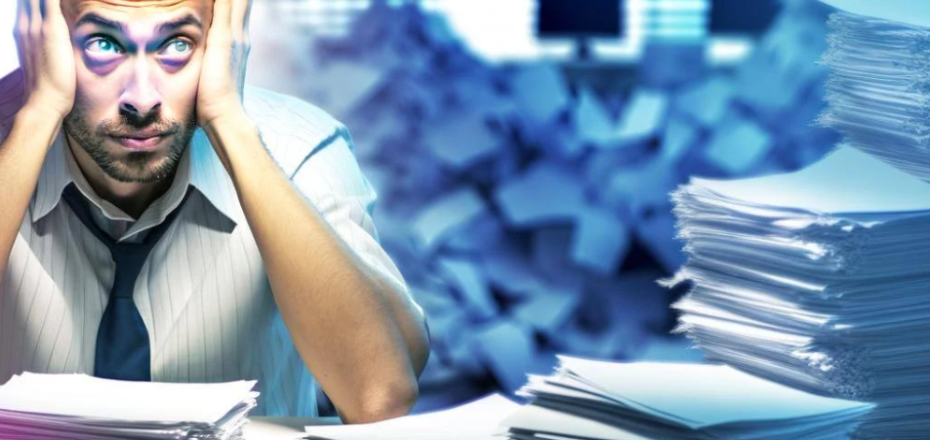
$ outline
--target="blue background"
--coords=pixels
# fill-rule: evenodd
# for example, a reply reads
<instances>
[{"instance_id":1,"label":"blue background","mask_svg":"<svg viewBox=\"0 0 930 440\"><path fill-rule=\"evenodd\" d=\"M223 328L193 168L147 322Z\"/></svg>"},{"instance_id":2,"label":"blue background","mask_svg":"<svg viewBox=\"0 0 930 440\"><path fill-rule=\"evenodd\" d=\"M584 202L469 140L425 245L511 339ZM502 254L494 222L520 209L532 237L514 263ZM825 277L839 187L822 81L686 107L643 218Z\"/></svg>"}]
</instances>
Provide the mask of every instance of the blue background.
<instances>
[{"instance_id":1,"label":"blue background","mask_svg":"<svg viewBox=\"0 0 930 440\"><path fill-rule=\"evenodd\" d=\"M625 36L593 40L591 61L573 60L574 41L535 37L534 0L449 0L399 1L355 0L254 0L249 83L305 98L335 115L350 127L360 164L380 196L375 216L381 241L397 263L429 319L433 341L431 360L421 379L421 400L414 411L443 407L496 390L511 394L525 382L526 373L549 374L559 353L610 359L701 360L683 337L673 333L676 320L668 306L685 292L662 288L654 281L672 275L685 261L667 193L692 176L731 178L794 170L820 158L838 141L835 133L815 126L822 104L825 70L816 63L824 48L827 8L812 0L778 0L768 19L760 19L756 1L632 0L623 3ZM11 38L0 40L0 75L17 66ZM746 29L712 30L711 16L746 17ZM13 1L0 6L0 35L11 35Z\"/></svg>"}]
</instances>

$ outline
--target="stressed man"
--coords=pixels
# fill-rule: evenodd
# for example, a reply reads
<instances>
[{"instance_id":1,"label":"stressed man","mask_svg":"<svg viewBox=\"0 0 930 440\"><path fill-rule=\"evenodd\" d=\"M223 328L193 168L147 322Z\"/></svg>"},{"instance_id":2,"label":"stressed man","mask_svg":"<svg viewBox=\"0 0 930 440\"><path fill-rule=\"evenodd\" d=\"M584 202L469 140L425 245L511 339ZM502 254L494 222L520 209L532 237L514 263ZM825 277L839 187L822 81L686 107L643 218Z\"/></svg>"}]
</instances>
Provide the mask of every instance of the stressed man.
<instances>
[{"instance_id":1,"label":"stressed man","mask_svg":"<svg viewBox=\"0 0 930 440\"><path fill-rule=\"evenodd\" d=\"M123 380L199 382L257 379L262 396L257 414L315 415L318 385L348 423L374 421L406 414L418 396L417 378L428 357L428 334L423 313L408 294L403 278L379 244L370 215L376 196L357 165L346 128L307 102L243 86L248 49L249 0L19 0L16 29L21 68L0 81L0 370L0 384L22 371L87 374Z\"/></svg>"}]
</instances>

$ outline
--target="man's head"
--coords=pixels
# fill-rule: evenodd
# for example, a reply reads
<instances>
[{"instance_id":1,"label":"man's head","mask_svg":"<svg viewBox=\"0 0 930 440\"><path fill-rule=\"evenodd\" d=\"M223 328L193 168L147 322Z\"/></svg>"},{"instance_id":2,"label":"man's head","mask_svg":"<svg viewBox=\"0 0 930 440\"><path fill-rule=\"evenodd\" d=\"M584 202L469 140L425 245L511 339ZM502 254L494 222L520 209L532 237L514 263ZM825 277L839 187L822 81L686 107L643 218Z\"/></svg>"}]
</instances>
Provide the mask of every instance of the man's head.
<instances>
[{"instance_id":1,"label":"man's head","mask_svg":"<svg viewBox=\"0 0 930 440\"><path fill-rule=\"evenodd\" d=\"M196 100L207 30L212 20L212 0L62 0L63 12L70 28L76 61L77 85L74 109L64 120L65 131L73 142L79 144L110 177L120 182L156 182L171 174L196 130Z\"/></svg>"}]
</instances>

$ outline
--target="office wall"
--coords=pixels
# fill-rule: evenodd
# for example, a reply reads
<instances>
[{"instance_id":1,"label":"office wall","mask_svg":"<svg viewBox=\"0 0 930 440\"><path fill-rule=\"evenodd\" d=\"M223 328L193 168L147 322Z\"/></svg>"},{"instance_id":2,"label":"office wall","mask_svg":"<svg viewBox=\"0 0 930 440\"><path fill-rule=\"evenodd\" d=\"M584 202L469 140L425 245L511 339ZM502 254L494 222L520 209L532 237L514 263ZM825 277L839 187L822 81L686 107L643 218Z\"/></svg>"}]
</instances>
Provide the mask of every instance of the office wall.
<instances>
[{"instance_id":1,"label":"office wall","mask_svg":"<svg viewBox=\"0 0 930 440\"><path fill-rule=\"evenodd\" d=\"M433 339L432 357L422 380L422 398L417 411L448 405L492 390L514 392L530 373L548 373L559 353L614 359L700 360L700 355L674 333L675 317L668 306L684 292L662 289L655 280L673 275L686 257L677 238L667 193L692 176L731 178L793 170L817 160L836 144L836 135L813 124L822 106L824 70L815 63L824 47L826 10L811 0L785 0L781 14L759 40L721 39L700 32L690 38L659 38L634 18L632 38L598 41L593 63L573 63L571 41L536 41L526 32L529 0L393 2L364 1L340 8L338 0L305 0L326 10L308 19L298 0L255 0L252 34L254 42L248 82L303 98L334 114L350 128L361 165L380 196L375 216L380 238L401 269L414 296L427 312ZM13 2L0 5L0 75L17 65L10 32ZM632 0L633 11L648 7L649 0Z\"/></svg>"},{"instance_id":2,"label":"office wall","mask_svg":"<svg viewBox=\"0 0 930 440\"><path fill-rule=\"evenodd\" d=\"M375 216L382 242L399 264L413 293L430 317L434 351L422 381L424 396L417 410L442 406L492 390L512 392L525 382L525 373L548 373L558 353L615 359L700 360L700 355L673 333L675 318L668 305L684 292L663 289L654 281L672 275L684 260L667 193L692 176L728 178L792 170L819 159L838 139L814 124L822 105L823 69L815 64L824 46L825 9L810 1L786 1L771 27L758 39L740 39L736 56L720 57L719 37L703 31L665 39L639 27L635 51L601 50L593 63L572 63L570 42L530 42L532 49L519 54L488 53L476 27L463 26L451 6L369 3L339 25L337 35L325 35L326 20L294 19L293 0L265 0L253 31L256 39L250 77L251 83L296 94L334 113L353 133L357 155L380 197ZM513 25L524 35L525 17L512 11L514 3L478 1L468 14L487 16L487 31L507 39L501 16L513 14ZM598 42L605 47L631 45L619 40Z\"/></svg>"}]
</instances>

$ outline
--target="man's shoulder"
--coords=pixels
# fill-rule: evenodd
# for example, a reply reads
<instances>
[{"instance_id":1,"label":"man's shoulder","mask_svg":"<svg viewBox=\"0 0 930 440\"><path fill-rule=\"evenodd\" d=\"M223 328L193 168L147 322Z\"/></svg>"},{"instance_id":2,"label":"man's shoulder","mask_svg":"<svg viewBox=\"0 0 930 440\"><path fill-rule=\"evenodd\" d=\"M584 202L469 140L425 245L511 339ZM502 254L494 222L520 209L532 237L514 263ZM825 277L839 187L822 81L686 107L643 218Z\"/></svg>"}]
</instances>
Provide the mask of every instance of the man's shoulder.
<instances>
[{"instance_id":1,"label":"man's shoulder","mask_svg":"<svg viewBox=\"0 0 930 440\"><path fill-rule=\"evenodd\" d=\"M244 106L247 113L260 131L265 146L286 173L292 174L303 161L320 147L338 137L348 138L348 132L344 125L319 107L298 98L256 87L246 87L244 95Z\"/></svg>"},{"instance_id":2,"label":"man's shoulder","mask_svg":"<svg viewBox=\"0 0 930 440\"><path fill-rule=\"evenodd\" d=\"M263 132L274 130L302 136L311 136L307 140L317 139L322 141L345 129L344 125L324 110L299 98L256 87L246 87L244 95L244 104L246 111Z\"/></svg>"}]
</instances>

